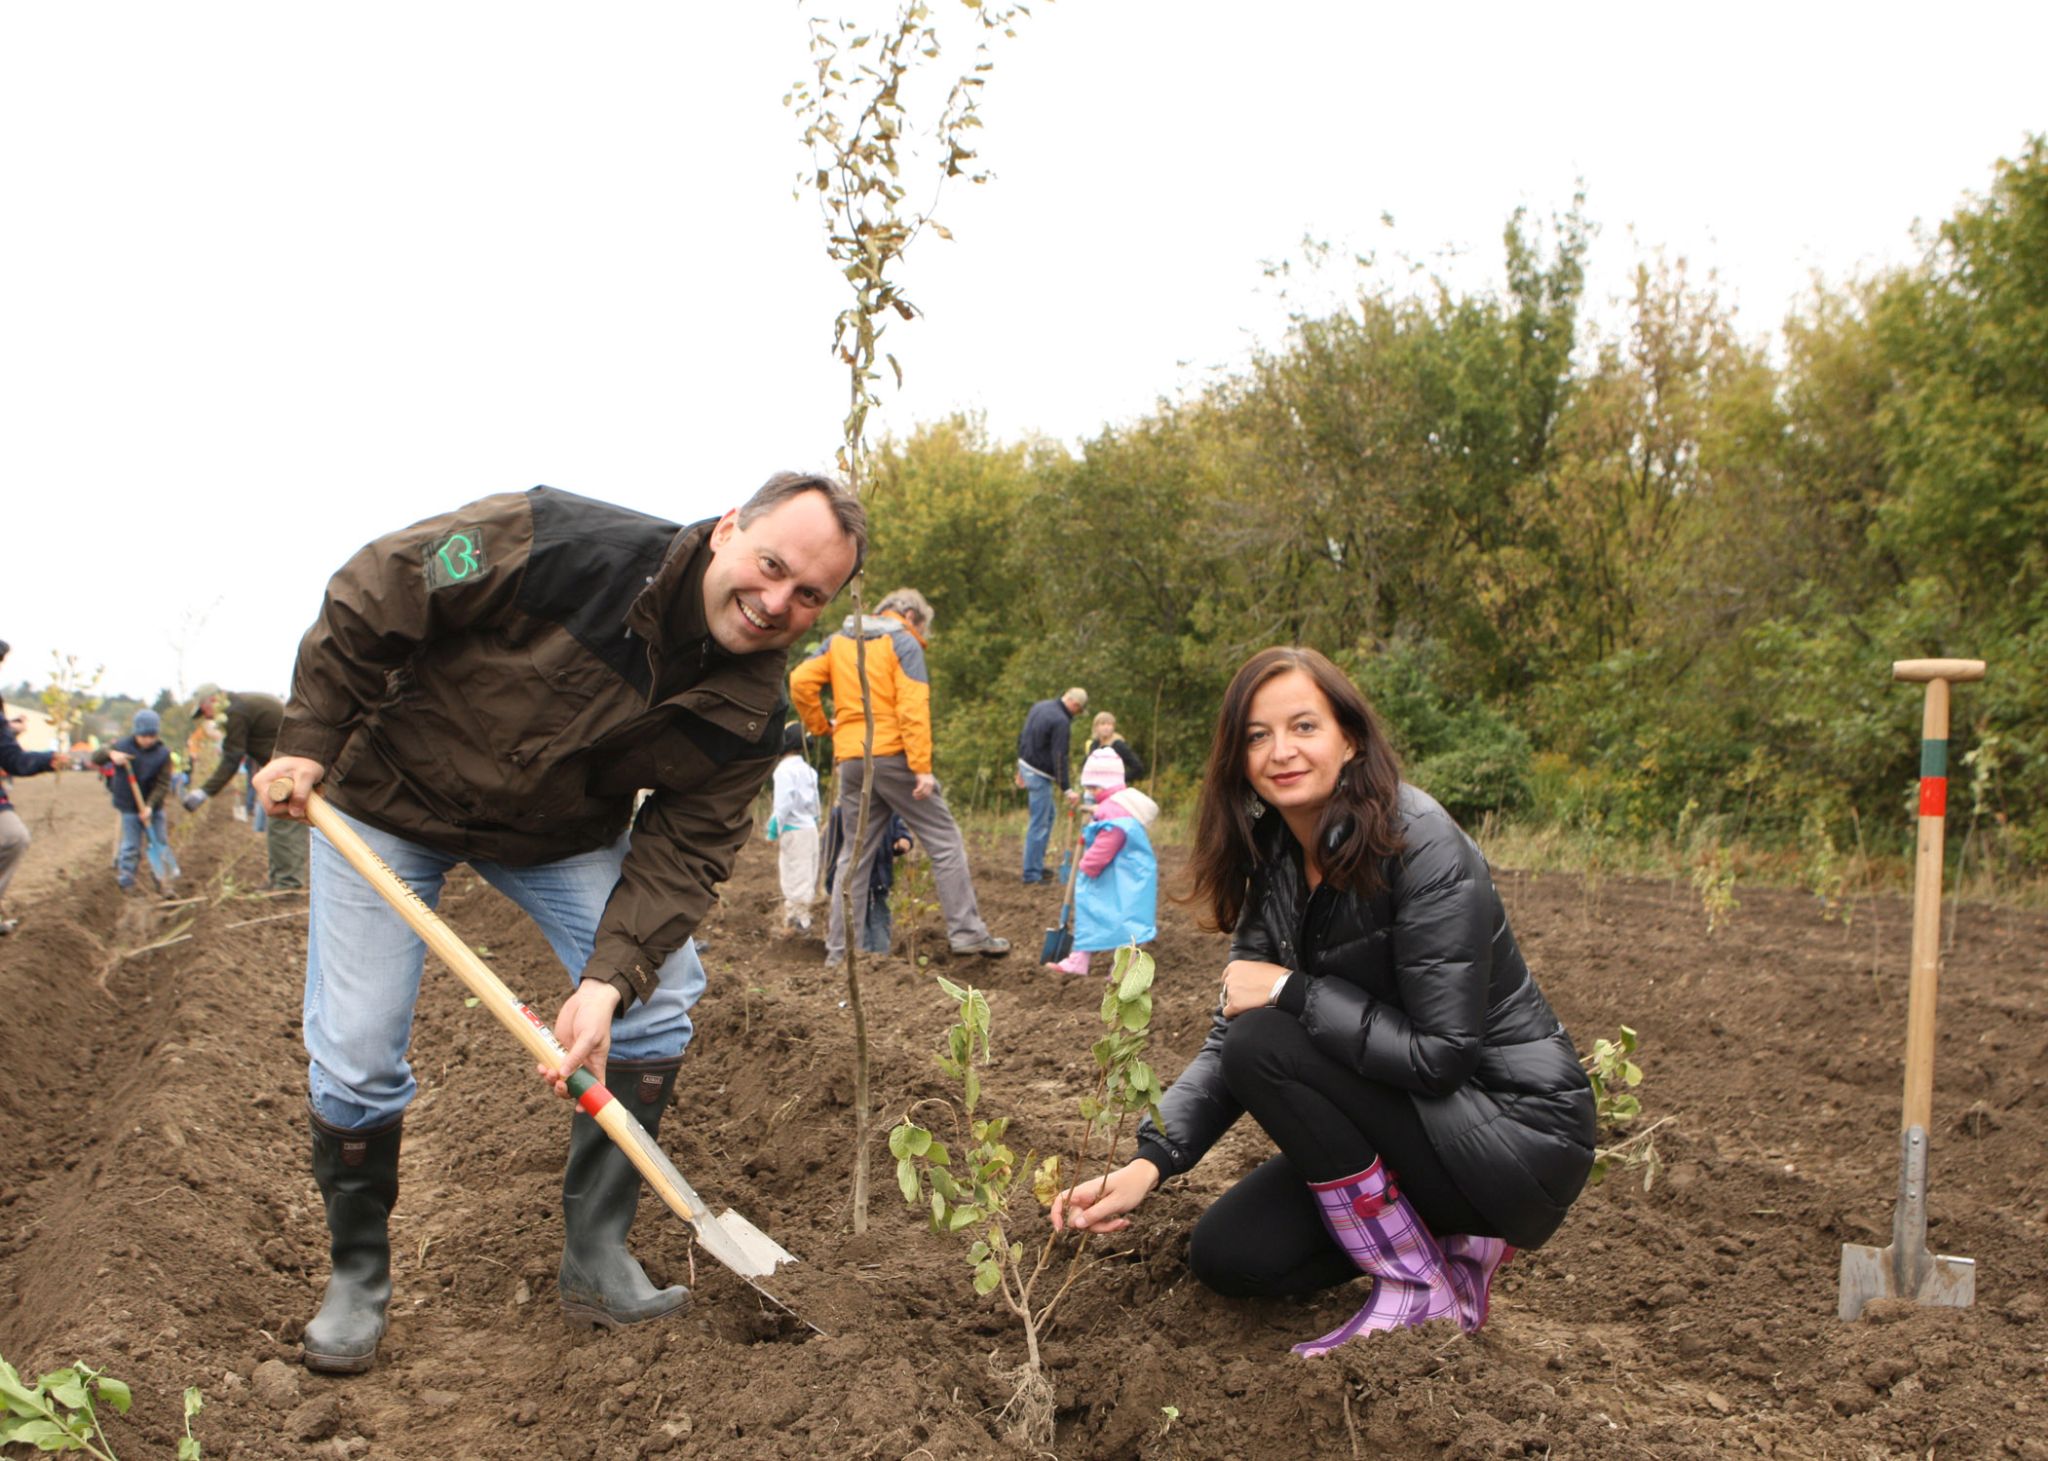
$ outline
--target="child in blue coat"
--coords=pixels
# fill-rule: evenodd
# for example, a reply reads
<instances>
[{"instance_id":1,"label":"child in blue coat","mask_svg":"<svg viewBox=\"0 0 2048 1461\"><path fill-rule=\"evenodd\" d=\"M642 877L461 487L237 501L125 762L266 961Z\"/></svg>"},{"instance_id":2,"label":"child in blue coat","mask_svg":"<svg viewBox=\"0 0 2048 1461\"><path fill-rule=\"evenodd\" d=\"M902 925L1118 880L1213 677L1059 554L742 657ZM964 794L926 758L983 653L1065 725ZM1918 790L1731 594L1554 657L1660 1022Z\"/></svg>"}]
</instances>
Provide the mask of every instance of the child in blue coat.
<instances>
[{"instance_id":1,"label":"child in blue coat","mask_svg":"<svg viewBox=\"0 0 2048 1461\"><path fill-rule=\"evenodd\" d=\"M160 716L151 709L137 711L131 735L92 753L91 760L103 769L111 799L121 818L121 836L114 864L119 886L125 890L135 885L137 867L145 837L151 846L152 865L159 869L159 881L167 886L180 872L168 842L165 803L172 779L171 752L162 741ZM142 804L137 805L136 790L141 792Z\"/></svg>"},{"instance_id":2,"label":"child in blue coat","mask_svg":"<svg viewBox=\"0 0 2048 1461\"><path fill-rule=\"evenodd\" d=\"M1066 959L1045 965L1049 970L1083 976L1089 972L1093 952L1112 951L1129 943L1144 944L1156 937L1157 861L1147 830L1157 816L1157 805L1141 791L1125 786L1125 762L1107 746L1091 751L1081 773L1081 786L1094 795L1093 819L1083 831L1085 845L1074 893L1074 952Z\"/></svg>"}]
</instances>

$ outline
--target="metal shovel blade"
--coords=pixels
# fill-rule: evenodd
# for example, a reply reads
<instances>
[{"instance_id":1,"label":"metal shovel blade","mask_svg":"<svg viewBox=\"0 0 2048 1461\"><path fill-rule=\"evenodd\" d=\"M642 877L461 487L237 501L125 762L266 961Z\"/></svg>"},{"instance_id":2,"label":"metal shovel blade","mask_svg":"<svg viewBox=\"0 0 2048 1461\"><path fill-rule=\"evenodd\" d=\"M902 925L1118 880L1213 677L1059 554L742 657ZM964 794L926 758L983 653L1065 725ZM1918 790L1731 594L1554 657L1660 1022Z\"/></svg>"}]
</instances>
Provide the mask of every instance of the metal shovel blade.
<instances>
[{"instance_id":1,"label":"metal shovel blade","mask_svg":"<svg viewBox=\"0 0 2048 1461\"><path fill-rule=\"evenodd\" d=\"M1928 1306L1969 1307L1974 1303L1975 1261L1969 1258L1929 1254L1926 1245L1926 1183L1928 1148L1925 1129L1915 1126L1902 1134L1901 1189L1895 1212L1893 1242L1886 1247L1847 1243L1842 1248L1838 1313L1843 1320L1856 1320L1871 1299L1904 1298Z\"/></svg>"},{"instance_id":2,"label":"metal shovel blade","mask_svg":"<svg viewBox=\"0 0 2048 1461\"><path fill-rule=\"evenodd\" d=\"M692 1210L688 1220L706 1250L715 1259L734 1272L749 1279L773 1275L778 1264L797 1260L747 1218L729 1209L717 1218L652 1139L637 1131L643 1149Z\"/></svg>"},{"instance_id":3,"label":"metal shovel blade","mask_svg":"<svg viewBox=\"0 0 2048 1461\"><path fill-rule=\"evenodd\" d=\"M1041 962L1060 962L1070 956L1073 950L1073 933L1071 923L1063 923L1060 927L1046 930L1041 949Z\"/></svg>"}]
</instances>

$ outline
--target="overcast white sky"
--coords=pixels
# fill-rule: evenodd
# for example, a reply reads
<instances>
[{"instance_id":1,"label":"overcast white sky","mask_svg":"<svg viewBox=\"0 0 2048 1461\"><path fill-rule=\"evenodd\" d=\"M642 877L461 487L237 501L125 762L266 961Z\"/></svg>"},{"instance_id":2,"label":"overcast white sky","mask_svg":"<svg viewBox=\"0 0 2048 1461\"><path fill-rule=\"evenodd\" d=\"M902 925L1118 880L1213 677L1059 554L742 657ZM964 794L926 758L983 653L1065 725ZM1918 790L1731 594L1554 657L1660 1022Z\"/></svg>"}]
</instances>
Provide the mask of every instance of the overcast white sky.
<instances>
[{"instance_id":1,"label":"overcast white sky","mask_svg":"<svg viewBox=\"0 0 2048 1461\"><path fill-rule=\"evenodd\" d=\"M816 206L790 194L804 155L782 94L807 68L802 15L782 2L12 5L0 9L0 251L0 478L7 506L0 635L15 646L0 680L45 680L54 648L106 665L106 689L141 693L208 680L280 691L327 576L361 541L482 494L545 482L687 521L731 506L773 469L830 465L845 385L826 348L843 287L824 256ZM998 177L941 203L957 241L921 243L902 276L927 316L890 334L908 377L884 422L900 431L960 408L983 410L997 435L1083 439L1281 338L1286 313L1260 263L1292 256L1305 233L1356 249L1461 254L1460 283L1490 288L1509 211L1561 211L1583 176L1596 221L1595 294L1614 294L1641 248L1659 247L1717 271L1750 334L1769 333L1808 280L1911 257L1914 220L1939 221L2048 121L2048 4L1526 5L1061 0L1042 5L996 56L982 151Z\"/></svg>"}]
</instances>

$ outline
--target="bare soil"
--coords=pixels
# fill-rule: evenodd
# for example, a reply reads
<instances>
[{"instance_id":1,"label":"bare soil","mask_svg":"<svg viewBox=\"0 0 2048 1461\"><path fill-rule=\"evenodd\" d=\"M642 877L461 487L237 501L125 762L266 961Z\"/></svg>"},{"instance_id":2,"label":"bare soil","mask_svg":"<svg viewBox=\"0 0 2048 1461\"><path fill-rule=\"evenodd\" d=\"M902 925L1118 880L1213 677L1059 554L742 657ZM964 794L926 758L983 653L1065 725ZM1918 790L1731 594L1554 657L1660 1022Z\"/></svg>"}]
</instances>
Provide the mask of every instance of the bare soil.
<instances>
[{"instance_id":1,"label":"bare soil","mask_svg":"<svg viewBox=\"0 0 2048 1461\"><path fill-rule=\"evenodd\" d=\"M308 1167L297 1020L304 932L294 904L240 894L261 877L261 840L214 808L176 833L200 906L161 912L112 888L112 813L84 779L18 786L37 844L12 904L25 923L0 949L0 1353L30 1374L84 1357L133 1383L137 1404L109 1433L123 1457L171 1455L187 1384L207 1397L194 1429L210 1458L978 1457L1023 1454L998 1419L1024 1346L1017 1328L971 1292L963 1250L901 1204L881 1141L907 1102L943 1088L930 1057L950 1010L929 974L972 978L990 993L997 1040L984 1105L1013 1113L1017 1149L1064 1146L1088 1070L1099 985L1043 973L1032 957L1057 895L1016 883L1014 842L976 847L983 911L1021 950L1009 960L873 963L866 984L877 1099L874 1220L862 1237L850 1231L851 1020L817 941L775 938L774 849L754 843L704 933L712 982L663 1144L705 1197L748 1214L803 1258L772 1287L830 1338L794 1324L709 1260L694 1263L686 1226L644 1203L635 1243L656 1279L695 1285L686 1317L617 1335L568 1328L554 1303L566 1106L542 1092L523 1056L444 971L430 971L412 1050L423 1090L407 1121L391 1332L370 1375L332 1380L299 1369L296 1340L324 1282L326 1236ZM1978 1261L1978 1303L1966 1311L1879 1304L1858 1324L1835 1317L1841 1245L1888 1242L1896 1179L1908 915L1900 900L1860 905L1846 927L1801 894L1742 888L1733 922L1711 935L1689 887L1500 873L1531 964L1582 1048L1626 1022L1642 1034L1643 1099L1666 1169L1652 1188L1625 1174L1586 1194L1554 1241L1506 1269L1483 1334L1407 1330L1304 1363L1287 1346L1329 1328L1361 1300L1349 1288L1301 1303L1225 1301L1188 1278L1185 1245L1202 1206L1267 1151L1259 1132L1244 1128L1153 1201L1078 1285L1048 1350L1061 1457L2048 1456L2048 1180L2042 1165L2048 1086L2042 915L1965 905L1943 975L1930 1242ZM1156 1062L1170 1074L1201 1040L1223 951L1170 905L1159 944ZM457 877L443 909L511 985L551 1013L565 983L539 935L478 880ZM192 940L121 964L109 960L191 914Z\"/></svg>"}]
</instances>

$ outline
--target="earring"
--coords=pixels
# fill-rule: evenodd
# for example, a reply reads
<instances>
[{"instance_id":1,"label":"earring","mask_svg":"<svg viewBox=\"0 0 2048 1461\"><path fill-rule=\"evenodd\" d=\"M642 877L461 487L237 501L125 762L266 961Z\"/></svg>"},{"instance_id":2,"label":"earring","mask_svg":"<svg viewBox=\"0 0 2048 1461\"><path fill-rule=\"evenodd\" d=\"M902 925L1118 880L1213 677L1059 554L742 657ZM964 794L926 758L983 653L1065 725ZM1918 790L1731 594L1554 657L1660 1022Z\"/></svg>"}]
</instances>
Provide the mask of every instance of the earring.
<instances>
[{"instance_id":1,"label":"earring","mask_svg":"<svg viewBox=\"0 0 2048 1461\"><path fill-rule=\"evenodd\" d=\"M1254 792L1248 789L1244 799L1244 809L1248 817L1254 821L1263 816L1267 809L1266 803Z\"/></svg>"}]
</instances>

